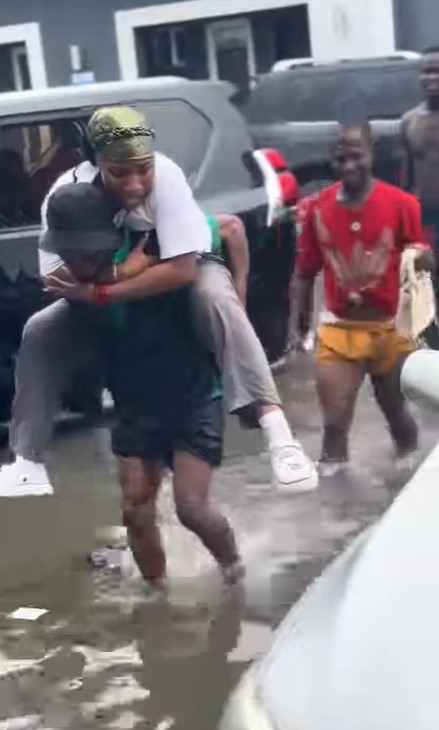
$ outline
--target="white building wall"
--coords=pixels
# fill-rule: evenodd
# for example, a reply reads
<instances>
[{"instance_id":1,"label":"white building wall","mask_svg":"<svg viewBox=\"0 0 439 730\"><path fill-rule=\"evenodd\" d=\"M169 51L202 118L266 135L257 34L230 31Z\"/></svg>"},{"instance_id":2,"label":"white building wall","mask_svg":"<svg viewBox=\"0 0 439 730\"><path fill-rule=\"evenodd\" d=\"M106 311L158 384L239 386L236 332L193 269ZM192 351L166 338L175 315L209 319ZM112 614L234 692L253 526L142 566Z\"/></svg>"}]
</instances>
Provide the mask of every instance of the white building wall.
<instances>
[{"instance_id":1,"label":"white building wall","mask_svg":"<svg viewBox=\"0 0 439 730\"><path fill-rule=\"evenodd\" d=\"M180 0L172 2L149 5L115 12L115 26L121 78L125 80L138 78L138 68L135 45L135 28L168 24L176 24L196 19L204 19L208 22L224 16L249 15L255 12L290 7L306 3L308 7L312 53L315 60L335 60L341 58L354 58L386 55L395 51L395 36L393 0Z\"/></svg>"},{"instance_id":2,"label":"white building wall","mask_svg":"<svg viewBox=\"0 0 439 730\"><path fill-rule=\"evenodd\" d=\"M387 55L395 50L395 34L393 0L309 0L308 3L311 37L312 55L317 60L333 60L343 58L355 58Z\"/></svg>"},{"instance_id":3,"label":"white building wall","mask_svg":"<svg viewBox=\"0 0 439 730\"><path fill-rule=\"evenodd\" d=\"M43 47L39 23L31 23L17 24L4 26L0 26L0 45L20 44L24 44L27 56L31 83L31 87L35 89L47 88L47 79Z\"/></svg>"}]
</instances>

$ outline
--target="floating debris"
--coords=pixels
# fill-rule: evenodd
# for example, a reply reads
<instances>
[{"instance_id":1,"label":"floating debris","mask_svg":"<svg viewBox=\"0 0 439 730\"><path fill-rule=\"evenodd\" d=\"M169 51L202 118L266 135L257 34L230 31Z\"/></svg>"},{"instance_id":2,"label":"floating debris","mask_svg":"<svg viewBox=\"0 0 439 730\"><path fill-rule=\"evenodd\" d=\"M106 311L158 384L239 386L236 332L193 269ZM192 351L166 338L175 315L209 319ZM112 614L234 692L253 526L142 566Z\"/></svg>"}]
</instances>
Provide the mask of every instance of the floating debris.
<instances>
[{"instance_id":1,"label":"floating debris","mask_svg":"<svg viewBox=\"0 0 439 730\"><path fill-rule=\"evenodd\" d=\"M9 618L17 620L36 621L44 615L48 613L47 609L36 608L32 607L21 607L9 615Z\"/></svg>"},{"instance_id":2,"label":"floating debris","mask_svg":"<svg viewBox=\"0 0 439 730\"><path fill-rule=\"evenodd\" d=\"M0 730L42 730L43 726L43 717L34 715L20 718L11 718L4 720L0 720Z\"/></svg>"}]
</instances>

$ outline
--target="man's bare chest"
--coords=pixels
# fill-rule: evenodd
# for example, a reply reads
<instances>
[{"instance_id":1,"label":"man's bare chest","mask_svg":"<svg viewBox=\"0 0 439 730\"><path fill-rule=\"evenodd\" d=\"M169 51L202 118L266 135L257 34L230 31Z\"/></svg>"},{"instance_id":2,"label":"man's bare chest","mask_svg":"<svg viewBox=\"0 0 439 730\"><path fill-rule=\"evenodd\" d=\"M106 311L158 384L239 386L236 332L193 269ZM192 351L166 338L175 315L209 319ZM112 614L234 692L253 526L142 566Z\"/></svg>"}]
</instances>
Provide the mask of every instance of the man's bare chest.
<instances>
[{"instance_id":1,"label":"man's bare chest","mask_svg":"<svg viewBox=\"0 0 439 730\"><path fill-rule=\"evenodd\" d=\"M414 117L409 123L407 131L407 137L410 149L414 156L425 161L433 159L439 159L439 114L427 114Z\"/></svg>"}]
</instances>

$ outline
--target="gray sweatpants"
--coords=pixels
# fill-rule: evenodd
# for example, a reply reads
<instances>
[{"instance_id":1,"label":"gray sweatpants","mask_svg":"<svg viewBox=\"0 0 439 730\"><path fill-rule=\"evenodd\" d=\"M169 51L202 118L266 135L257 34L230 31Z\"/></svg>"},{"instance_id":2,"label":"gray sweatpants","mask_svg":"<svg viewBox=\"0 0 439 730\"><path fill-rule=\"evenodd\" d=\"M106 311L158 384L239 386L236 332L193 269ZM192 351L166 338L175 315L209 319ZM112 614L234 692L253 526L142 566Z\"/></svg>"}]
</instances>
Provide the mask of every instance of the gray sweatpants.
<instances>
[{"instance_id":1,"label":"gray sweatpants","mask_svg":"<svg viewBox=\"0 0 439 730\"><path fill-rule=\"evenodd\" d=\"M63 299L32 316L25 327L16 366L16 392L10 428L10 445L15 454L36 461L43 461L49 449L54 421L64 392L75 375L88 369L100 368L100 354L93 336L94 327ZM239 300L229 271L218 263L207 261L200 264L198 285L194 288L194 314L197 330L204 343L215 354L224 379L225 402L229 413L237 412L255 404L280 404L279 396L262 346Z\"/></svg>"}]
</instances>

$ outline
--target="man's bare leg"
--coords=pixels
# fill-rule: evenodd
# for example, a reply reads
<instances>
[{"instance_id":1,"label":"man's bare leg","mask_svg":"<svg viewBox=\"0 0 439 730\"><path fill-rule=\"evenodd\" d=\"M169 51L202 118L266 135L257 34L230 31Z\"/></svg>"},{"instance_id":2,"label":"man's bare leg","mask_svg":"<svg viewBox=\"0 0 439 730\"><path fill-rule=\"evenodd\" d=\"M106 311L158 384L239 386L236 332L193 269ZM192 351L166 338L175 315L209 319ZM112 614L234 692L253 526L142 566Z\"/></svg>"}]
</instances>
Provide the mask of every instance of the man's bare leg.
<instances>
[{"instance_id":1,"label":"man's bare leg","mask_svg":"<svg viewBox=\"0 0 439 730\"><path fill-rule=\"evenodd\" d=\"M209 464L186 452L176 452L174 456L174 495L177 513L180 521L187 529L197 535L206 548L212 555L221 569L225 582L230 584L237 583L243 572L233 530L226 519L211 502L209 495L213 471Z\"/></svg>"},{"instance_id":2,"label":"man's bare leg","mask_svg":"<svg viewBox=\"0 0 439 730\"><path fill-rule=\"evenodd\" d=\"M321 464L335 467L347 462L349 458L349 431L352 423L357 395L365 375L365 368L363 363L344 360L331 363L322 363L318 365L317 376L317 387L323 419L324 430L321 460Z\"/></svg>"},{"instance_id":3,"label":"man's bare leg","mask_svg":"<svg viewBox=\"0 0 439 730\"><path fill-rule=\"evenodd\" d=\"M391 371L385 374L371 377L376 400L386 420L396 447L397 455L402 458L415 452L418 448L419 443L418 439L419 435L417 424L411 415L400 386L400 378L402 367L406 359L405 355L398 362Z\"/></svg>"},{"instance_id":4,"label":"man's bare leg","mask_svg":"<svg viewBox=\"0 0 439 730\"><path fill-rule=\"evenodd\" d=\"M166 560L156 519L156 502L162 479L163 465L159 462L144 462L136 458L119 458L119 478L122 491L122 507L124 523L127 528L129 546L141 573L146 582L152 585L162 585L166 578Z\"/></svg>"}]
</instances>

